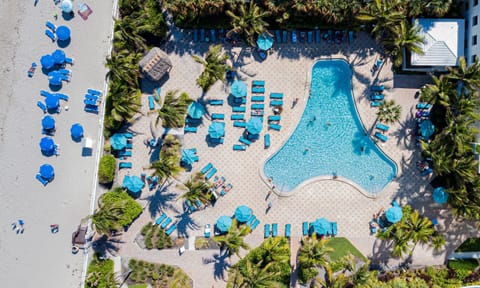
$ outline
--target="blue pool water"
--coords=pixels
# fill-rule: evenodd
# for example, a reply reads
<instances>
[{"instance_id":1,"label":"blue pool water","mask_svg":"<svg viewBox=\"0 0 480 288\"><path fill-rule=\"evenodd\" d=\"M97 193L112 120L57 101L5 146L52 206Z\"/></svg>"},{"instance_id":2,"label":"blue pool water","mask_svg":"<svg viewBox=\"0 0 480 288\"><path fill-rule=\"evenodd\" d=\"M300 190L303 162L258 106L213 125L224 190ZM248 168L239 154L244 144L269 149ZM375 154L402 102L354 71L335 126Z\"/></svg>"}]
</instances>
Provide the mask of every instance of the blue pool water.
<instances>
[{"instance_id":1,"label":"blue pool water","mask_svg":"<svg viewBox=\"0 0 480 288\"><path fill-rule=\"evenodd\" d=\"M317 61L312 69L311 92L303 114L295 131L279 151L266 161L264 168L265 177L271 178L276 188L283 192L291 191L301 183L313 177L337 175L349 179L372 195L378 194L395 176L397 172L395 163L384 154L366 133L358 116L352 95L351 80L352 72L347 62L340 60Z\"/></svg>"}]
</instances>

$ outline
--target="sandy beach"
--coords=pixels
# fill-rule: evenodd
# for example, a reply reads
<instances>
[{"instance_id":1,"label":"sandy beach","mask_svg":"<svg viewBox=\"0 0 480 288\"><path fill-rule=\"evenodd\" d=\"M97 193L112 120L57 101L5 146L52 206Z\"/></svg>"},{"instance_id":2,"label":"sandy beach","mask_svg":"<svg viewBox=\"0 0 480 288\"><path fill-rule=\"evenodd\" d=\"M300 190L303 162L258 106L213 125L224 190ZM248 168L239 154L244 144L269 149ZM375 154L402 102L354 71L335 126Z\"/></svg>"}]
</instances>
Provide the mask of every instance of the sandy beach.
<instances>
[{"instance_id":1,"label":"sandy beach","mask_svg":"<svg viewBox=\"0 0 480 288\"><path fill-rule=\"evenodd\" d=\"M100 116L83 112L83 95L88 88L103 90L106 70L104 66L111 39L113 1L85 1L94 11L86 21L77 14L70 21L63 18L58 7L50 0L39 0L36 8L33 1L7 1L0 1L0 36L2 40L0 44L0 139L0 188L0 282L2 287L80 287L84 257L81 252L76 255L71 254L71 234L77 227L81 219L89 214L92 192L95 184L95 164L101 131ZM62 107L68 105L69 109L53 116L56 122L55 142L60 145L60 156L46 157L41 154L39 144L41 137L41 120L44 114L36 105L37 101L44 100L38 92L42 89L48 90L48 78L38 66L33 78L27 78L27 71L33 61L40 65L39 60L42 55L52 52L59 47L44 35L46 20L59 25L66 25L71 28L72 41L64 50L67 56L75 59L75 65L67 68L73 71L71 83L64 83L60 92L70 96L69 102L61 102ZM93 156L82 157L82 144L71 141L70 128L73 123L82 123L86 136L94 139ZM40 166L46 162L55 167L55 179L45 187L34 178ZM25 222L23 234L17 234L10 226L20 218ZM52 234L49 227L52 223L59 224L60 229L57 234ZM58 21L52 17L55 11L59 14Z\"/></svg>"}]
</instances>

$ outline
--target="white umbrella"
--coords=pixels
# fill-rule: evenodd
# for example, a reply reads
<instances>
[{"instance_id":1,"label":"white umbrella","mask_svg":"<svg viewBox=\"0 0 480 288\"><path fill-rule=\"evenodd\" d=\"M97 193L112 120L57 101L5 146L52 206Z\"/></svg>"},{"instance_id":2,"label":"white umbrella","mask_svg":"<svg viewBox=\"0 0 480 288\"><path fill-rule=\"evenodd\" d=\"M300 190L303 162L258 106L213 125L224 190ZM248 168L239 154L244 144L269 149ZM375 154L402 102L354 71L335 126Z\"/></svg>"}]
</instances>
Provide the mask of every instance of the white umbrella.
<instances>
[{"instance_id":1,"label":"white umbrella","mask_svg":"<svg viewBox=\"0 0 480 288\"><path fill-rule=\"evenodd\" d=\"M73 10L73 5L71 1L72 0L63 0L61 4L61 8L63 12L67 13L71 13Z\"/></svg>"}]
</instances>

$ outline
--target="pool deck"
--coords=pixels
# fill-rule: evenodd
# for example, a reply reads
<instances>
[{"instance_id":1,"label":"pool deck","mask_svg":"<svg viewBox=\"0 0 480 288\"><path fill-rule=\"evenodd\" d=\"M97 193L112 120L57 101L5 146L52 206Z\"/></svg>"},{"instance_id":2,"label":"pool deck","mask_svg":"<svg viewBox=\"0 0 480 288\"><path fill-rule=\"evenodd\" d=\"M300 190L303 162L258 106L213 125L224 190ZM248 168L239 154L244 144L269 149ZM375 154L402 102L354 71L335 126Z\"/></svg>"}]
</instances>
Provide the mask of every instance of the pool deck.
<instances>
[{"instance_id":1,"label":"pool deck","mask_svg":"<svg viewBox=\"0 0 480 288\"><path fill-rule=\"evenodd\" d=\"M263 241L263 225L267 223L278 223L279 235L284 235L285 224L292 224L292 241L298 241L302 233L302 222L322 217L338 223L338 236L346 237L365 255L379 262L395 265L396 261L389 259L389 246L379 241L369 233L369 222L374 214L383 208L388 208L394 199L403 204L408 203L430 217L436 217L439 222L438 229L447 236L447 250L437 254L420 246L414 252L413 265L443 264L448 254L467 237L478 233L472 224L455 222L446 208L435 204L431 201L431 190L427 183L432 179L421 177L415 165L420 153L410 135L414 125L415 93L429 78L422 76L394 76L391 70L391 63L387 62L378 73L372 73L371 69L380 52L377 44L366 33L360 32L352 45L291 43L275 45L272 52L265 61L259 62L253 51L240 47L223 46L234 57L235 65L254 77L241 73L249 88L248 99L250 98L251 79L265 80L265 117L273 114L268 106L270 92L284 92L284 109L282 113L282 132L268 131L271 136L271 147L264 150L263 141L264 129L259 140L244 151L233 151L232 145L237 143L243 129L233 127L231 106L226 103L222 106L207 106L208 113L224 113L226 126L225 144L209 148L205 140L210 120L205 117L196 134L189 133L184 135L184 148L197 148L200 161L192 166L195 173L210 162L219 170L216 175L226 177L226 183L232 183L234 187L226 196L220 198L214 206L191 214L184 213L181 201L175 199L182 193L177 184L189 178L190 173L183 173L163 191L151 192L144 188L140 201L147 209L122 237L123 243L118 254L125 257L137 257L149 261L179 265L194 279L195 287L225 287L223 271L230 261L218 257L218 250L187 251L180 257L176 250L158 251L141 250L134 241L142 226L159 216L160 209L172 217L177 217L179 234L186 236L202 236L205 223L213 224L220 215L232 215L237 205L248 205L261 222L257 229L245 239L254 248ZM309 94L309 76L315 59L345 58L353 68L353 91L358 111L367 131L374 125L376 108L371 108L368 98L369 86L375 83L386 86L385 99L395 99L403 108L400 122L392 125L387 135L390 139L379 147L398 165L398 176L375 198L370 198L353 186L340 180L326 179L312 181L296 190L291 196L283 197L273 194L266 201L269 185L261 177L261 171L265 160L282 146L297 125ZM168 90L179 89L194 99L202 95L201 89L194 82L202 70L202 66L192 60L191 54L203 55L209 47L206 43L193 43L191 33L175 30L165 48L173 64L168 80L162 86L162 97ZM134 163L133 169L120 171L116 177L119 184L125 174L139 175L149 163L148 149L143 143L150 135L150 121L155 116L147 114L148 102L144 95L142 113L128 130L138 134L134 139L133 157L127 160ZM229 88L218 82L205 95L205 99L227 99ZM291 108L292 102L298 97L299 101L295 108ZM250 112L251 101L247 101L247 119ZM273 204L270 211L265 213L269 201ZM151 89L148 83L144 83L145 90ZM212 277L205 277L208 272L212 270Z\"/></svg>"}]
</instances>

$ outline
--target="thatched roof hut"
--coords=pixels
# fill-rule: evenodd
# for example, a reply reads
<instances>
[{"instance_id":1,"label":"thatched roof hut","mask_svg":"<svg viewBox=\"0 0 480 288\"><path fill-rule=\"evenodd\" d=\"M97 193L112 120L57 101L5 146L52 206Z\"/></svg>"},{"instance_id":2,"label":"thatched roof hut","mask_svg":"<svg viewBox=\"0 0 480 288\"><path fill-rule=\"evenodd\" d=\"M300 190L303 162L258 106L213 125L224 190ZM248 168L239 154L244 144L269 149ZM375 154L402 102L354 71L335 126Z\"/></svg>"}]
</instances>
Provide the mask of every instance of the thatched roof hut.
<instances>
[{"instance_id":1,"label":"thatched roof hut","mask_svg":"<svg viewBox=\"0 0 480 288\"><path fill-rule=\"evenodd\" d=\"M139 63L140 69L143 74L150 79L154 81L158 81L167 73L171 70L172 64L167 54L160 49L161 48L154 47L143 57Z\"/></svg>"}]
</instances>

